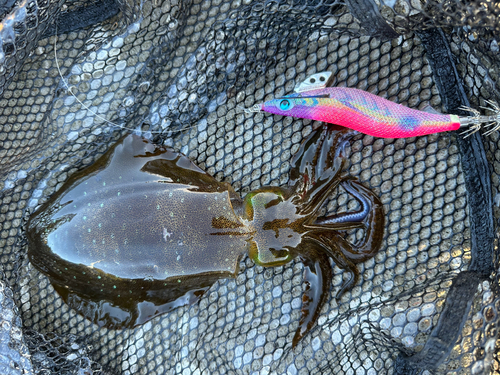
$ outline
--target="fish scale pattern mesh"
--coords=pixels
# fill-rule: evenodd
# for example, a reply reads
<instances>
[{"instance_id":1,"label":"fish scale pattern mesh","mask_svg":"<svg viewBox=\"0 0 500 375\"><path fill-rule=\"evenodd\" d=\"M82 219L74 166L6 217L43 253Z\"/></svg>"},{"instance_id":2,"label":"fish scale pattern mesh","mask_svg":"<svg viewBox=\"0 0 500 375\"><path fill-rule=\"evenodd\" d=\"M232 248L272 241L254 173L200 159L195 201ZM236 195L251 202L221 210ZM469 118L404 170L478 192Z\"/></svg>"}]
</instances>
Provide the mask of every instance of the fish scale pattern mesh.
<instances>
[{"instance_id":1,"label":"fish scale pattern mesh","mask_svg":"<svg viewBox=\"0 0 500 375\"><path fill-rule=\"evenodd\" d=\"M68 177L96 161L124 132L131 131L179 150L219 181L227 181L241 194L265 185L286 185L292 157L303 139L321 123L265 114L246 114L240 109L293 91L294 86L318 71L332 71L335 86L356 87L419 110L428 105L442 111L454 111L438 81L454 71L471 106L483 112L488 100L499 101L498 81L500 72L498 6L489 1L289 0L261 1L239 0L167 0L106 2L107 9L98 1L19 0L0 7L0 180L1 345L8 342L9 351L0 350L2 374L480 374L499 373L498 332L500 305L497 238L491 238L489 251L495 254L469 296L454 291L456 280L474 267L476 239L483 233L472 217L478 208L471 203L467 163L459 135L451 132L406 139L379 139L359 134L349 144L347 172L380 196L387 219L383 247L372 259L358 265L361 280L337 302L335 297L346 275L333 263L334 276L329 299L312 331L293 350L290 343L300 320L304 267L298 260L274 269L257 266L247 257L242 258L238 278L217 281L195 305L182 307L131 330L109 330L97 327L68 307L53 289L48 279L29 263L24 228L29 215L61 187ZM486 159L491 205L486 205L497 233L500 216L500 136L497 131L488 136L474 135ZM424 32L440 29L455 69L435 69L433 64L447 54L430 54ZM356 209L356 201L340 188L325 206L325 212L343 212ZM447 343L445 327L458 327L457 335ZM449 308L450 300L465 300L466 309ZM418 362L419 354L431 352L425 361ZM438 337L446 344L439 348L433 343Z\"/></svg>"}]
</instances>

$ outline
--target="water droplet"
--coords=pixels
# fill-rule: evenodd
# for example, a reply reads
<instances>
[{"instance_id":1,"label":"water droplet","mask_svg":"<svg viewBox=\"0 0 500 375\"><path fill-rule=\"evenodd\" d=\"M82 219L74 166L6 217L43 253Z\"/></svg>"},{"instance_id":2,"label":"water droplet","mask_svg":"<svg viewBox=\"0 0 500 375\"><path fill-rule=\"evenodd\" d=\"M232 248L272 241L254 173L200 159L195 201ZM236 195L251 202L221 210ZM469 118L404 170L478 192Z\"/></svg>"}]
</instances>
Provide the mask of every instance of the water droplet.
<instances>
[{"instance_id":1,"label":"water droplet","mask_svg":"<svg viewBox=\"0 0 500 375\"><path fill-rule=\"evenodd\" d=\"M130 96L129 96L125 98L124 97L122 104L123 102L123 106L128 107L132 106L135 102L134 97Z\"/></svg>"},{"instance_id":2,"label":"water droplet","mask_svg":"<svg viewBox=\"0 0 500 375\"><path fill-rule=\"evenodd\" d=\"M138 86L138 90L141 92L146 93L150 86L150 82L149 81L145 81L143 82Z\"/></svg>"}]
</instances>

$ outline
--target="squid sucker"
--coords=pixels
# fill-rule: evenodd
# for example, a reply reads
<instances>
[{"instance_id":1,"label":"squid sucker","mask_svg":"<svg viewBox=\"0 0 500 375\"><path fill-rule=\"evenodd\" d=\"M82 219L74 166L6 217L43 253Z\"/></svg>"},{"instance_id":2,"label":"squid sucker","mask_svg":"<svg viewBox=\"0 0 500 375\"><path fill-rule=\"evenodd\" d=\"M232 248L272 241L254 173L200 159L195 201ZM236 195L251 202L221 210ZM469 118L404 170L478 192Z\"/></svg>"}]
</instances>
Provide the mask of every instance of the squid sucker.
<instances>
[{"instance_id":1,"label":"squid sucker","mask_svg":"<svg viewBox=\"0 0 500 375\"><path fill-rule=\"evenodd\" d=\"M250 192L242 199L228 183L219 182L195 165L186 157L165 146L156 145L135 135L125 136L94 164L76 173L44 204L29 219L27 229L29 259L36 268L48 277L55 289L69 306L98 325L114 329L135 327L177 307L194 303L220 278L237 277L240 260L246 252L257 265L268 267L283 265L298 257L303 262L305 287L300 318L292 343L293 348L309 332L316 322L323 306L329 299L332 282L331 259L350 276L338 290L337 297L351 289L360 277L356 264L374 256L382 246L385 220L382 204L376 194L343 172L346 161L343 150L353 132L330 127L314 131L306 138L291 161L290 181L285 187L264 187ZM325 200L340 186L359 202L359 211L320 216L320 210ZM347 230L363 229L363 237L354 244L346 240Z\"/></svg>"}]
</instances>

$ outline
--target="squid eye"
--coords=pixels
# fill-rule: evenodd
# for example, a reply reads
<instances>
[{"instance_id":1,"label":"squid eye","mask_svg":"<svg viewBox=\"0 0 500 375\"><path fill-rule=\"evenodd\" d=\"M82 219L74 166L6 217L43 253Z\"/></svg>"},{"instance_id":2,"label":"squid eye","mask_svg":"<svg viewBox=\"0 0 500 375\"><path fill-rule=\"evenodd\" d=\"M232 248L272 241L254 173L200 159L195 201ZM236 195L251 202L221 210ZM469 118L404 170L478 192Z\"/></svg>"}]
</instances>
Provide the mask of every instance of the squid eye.
<instances>
[{"instance_id":1,"label":"squid eye","mask_svg":"<svg viewBox=\"0 0 500 375\"><path fill-rule=\"evenodd\" d=\"M288 100L285 99L280 102L280 109L285 111L291 109L293 107L292 103Z\"/></svg>"}]
</instances>

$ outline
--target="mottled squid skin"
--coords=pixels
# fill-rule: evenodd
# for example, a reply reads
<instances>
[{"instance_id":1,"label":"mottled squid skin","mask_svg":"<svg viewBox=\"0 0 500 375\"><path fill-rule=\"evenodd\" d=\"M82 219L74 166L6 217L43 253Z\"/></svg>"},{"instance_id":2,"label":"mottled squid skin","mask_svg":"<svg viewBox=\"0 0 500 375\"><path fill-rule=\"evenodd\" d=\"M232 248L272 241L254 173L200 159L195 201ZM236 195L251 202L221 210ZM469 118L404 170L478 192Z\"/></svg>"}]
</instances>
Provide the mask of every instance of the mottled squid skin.
<instances>
[{"instance_id":1,"label":"mottled squid skin","mask_svg":"<svg viewBox=\"0 0 500 375\"><path fill-rule=\"evenodd\" d=\"M293 94L266 102L261 105L261 110L275 114L315 120L343 126L372 136L386 138L403 138L412 137L459 129L460 121L458 116L433 113L412 109L359 89L339 87L328 87Z\"/></svg>"},{"instance_id":2,"label":"mottled squid skin","mask_svg":"<svg viewBox=\"0 0 500 375\"><path fill-rule=\"evenodd\" d=\"M344 164L343 149L349 135L346 131L331 129L311 133L293 159L289 187L265 187L251 192L242 200L229 184L217 181L195 165L186 157L166 147L155 145L136 136L128 135L93 165L72 176L64 186L32 215L28 223L29 257L34 266L48 276L55 289L72 308L99 325L114 328L134 327L176 307L195 302L217 279L237 276L240 258L247 252L256 264L267 267L282 265L298 257L304 262L306 287L299 326L293 339L293 347L311 329L329 295L333 277L328 257L351 274L350 280L343 285L338 296L353 286L359 276L355 264L373 256L381 246L384 227L382 204L372 192L352 179L340 177ZM366 206L358 213L317 218L325 198L340 184ZM343 232L353 228L364 228L365 238L355 246L344 240Z\"/></svg>"}]
</instances>

